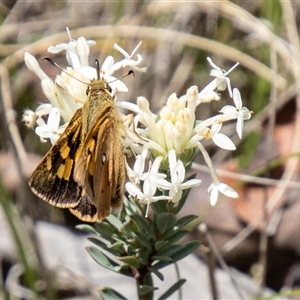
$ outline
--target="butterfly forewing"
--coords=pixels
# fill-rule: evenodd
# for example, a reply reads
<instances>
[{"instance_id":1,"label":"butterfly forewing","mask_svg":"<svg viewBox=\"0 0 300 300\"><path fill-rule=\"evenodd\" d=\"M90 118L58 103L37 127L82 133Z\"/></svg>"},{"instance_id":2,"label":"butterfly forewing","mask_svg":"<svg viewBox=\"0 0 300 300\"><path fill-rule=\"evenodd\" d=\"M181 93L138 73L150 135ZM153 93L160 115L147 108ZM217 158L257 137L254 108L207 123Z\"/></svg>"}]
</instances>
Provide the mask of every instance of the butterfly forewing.
<instances>
[{"instance_id":1,"label":"butterfly forewing","mask_svg":"<svg viewBox=\"0 0 300 300\"><path fill-rule=\"evenodd\" d=\"M82 125L81 118L82 110L78 109L69 123L69 124L58 140L47 153L33 173L29 181L29 185L34 193L44 200L55 206L63 208L71 208L77 206L80 201L82 189L73 179L73 175L75 164L76 155L81 149L81 133Z\"/></svg>"},{"instance_id":2,"label":"butterfly forewing","mask_svg":"<svg viewBox=\"0 0 300 300\"><path fill-rule=\"evenodd\" d=\"M106 82L93 82L91 86L91 102L85 104L83 110L89 111L86 115L88 120L83 120L83 124L86 124L86 135L84 139L81 155L76 165L75 169L74 178L78 183L86 188L87 192L93 200L98 212L98 219L102 219L109 215L111 205L115 207L121 205L123 188L119 187L124 184L125 175L124 166L124 156L121 141L123 124L115 106L113 99L105 87ZM100 98L102 101L98 102Z\"/></svg>"}]
</instances>

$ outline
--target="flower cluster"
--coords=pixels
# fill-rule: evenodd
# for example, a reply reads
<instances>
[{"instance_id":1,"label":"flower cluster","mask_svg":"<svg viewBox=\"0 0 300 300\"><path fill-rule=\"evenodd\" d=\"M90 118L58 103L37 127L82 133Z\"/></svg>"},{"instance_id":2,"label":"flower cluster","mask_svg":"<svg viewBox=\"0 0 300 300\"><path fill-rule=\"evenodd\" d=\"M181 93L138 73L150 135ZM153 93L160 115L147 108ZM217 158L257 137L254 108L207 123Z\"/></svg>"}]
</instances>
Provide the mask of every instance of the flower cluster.
<instances>
[{"instance_id":1,"label":"flower cluster","mask_svg":"<svg viewBox=\"0 0 300 300\"><path fill-rule=\"evenodd\" d=\"M64 130L67 124L77 109L82 107L87 98L86 95L87 85L91 79L97 78L97 69L88 65L88 60L90 52L90 47L96 43L81 37L76 41L70 38L70 42L48 47L48 52L53 53L66 52L66 58L69 65L61 74L56 77L55 82L41 69L36 59L26 51L24 58L27 67L37 75L41 80L42 89L50 103L42 104L37 107L36 111L25 109L23 116L23 120L28 127L32 128L36 125L35 131L39 135L42 142L46 142L46 139L50 139L53 145ZM137 54L137 60L132 59L141 43L140 42L130 55L115 43L114 48L123 54L124 58L122 61L115 62L112 56L108 56L102 64L100 76L108 82L112 90L112 95L116 96L117 92L127 92L128 90L125 84L121 81L112 76L114 72L122 68L129 67L134 70L143 72L147 69L139 66L142 61L141 55Z\"/></svg>"},{"instance_id":2,"label":"flower cluster","mask_svg":"<svg viewBox=\"0 0 300 300\"><path fill-rule=\"evenodd\" d=\"M174 93L170 95L164 108L157 114L151 112L148 100L143 97L138 97L137 104L126 102L116 102L117 106L128 109L135 114L133 121L124 124L128 133L124 141L124 147L131 150L136 158L133 168L126 162L127 174L130 180L126 185L127 192L142 203L148 204L161 200L166 200L177 204L182 197L183 190L199 185L202 181L198 179L186 180L186 173L197 149L201 151L208 166L212 177L212 183L208 190L210 194L210 201L212 205L216 204L219 192L233 198L237 197L237 193L228 186L220 182L207 152L200 141L210 139L219 147L229 150L234 150L235 146L229 137L220 132L224 122L231 120L237 120L236 129L238 135L241 139L244 120L250 119L251 113L247 108L243 107L240 92L235 87L232 91L228 75L231 70L227 72L219 68L208 58L209 63L212 67L211 75L215 79L199 92L197 86L193 86L188 89L185 95L179 97ZM97 77L96 69L88 65L88 58L93 41L88 41L82 37L75 41L70 38L70 42L49 47L48 52L55 53L65 51L69 67L58 76L54 82L43 72L35 58L28 53L25 53L25 64L40 78L43 91L50 103L39 105L35 111L25 110L23 120L27 126L32 128L36 125L35 131L43 142L48 138L53 145L64 130L68 122L74 113L86 100L86 82ZM127 91L127 87L121 80L117 80L112 76L115 71L125 67L144 72L145 68L141 67L142 56L136 53L140 45L140 43L130 55L115 43L114 48L123 54L124 60L115 62L112 56L107 57L102 65L100 75L108 81L114 95L118 92ZM219 114L205 120L196 120L195 112L198 105L202 103L221 99L217 91L222 91L228 88L230 97L232 97L235 106L227 105L222 108ZM145 171L146 161L149 161L149 167Z\"/></svg>"},{"instance_id":3,"label":"flower cluster","mask_svg":"<svg viewBox=\"0 0 300 300\"><path fill-rule=\"evenodd\" d=\"M237 88L231 89L230 81L227 76L233 68L227 72L219 68L208 58L209 63L213 68L210 75L216 78L199 93L197 86L190 87L184 95L178 98L175 93L171 94L162 110L157 115L150 111L148 99L141 97L137 98L137 105L132 104L131 109L136 113L135 124L142 123L144 127L136 129L137 133L149 141L143 145L142 155L138 155L133 169L127 168L129 177L133 182L126 185L127 191L144 203L150 203L162 199L166 199L175 203L181 199L183 189L188 189L200 184L202 180L196 179L185 181L185 173L189 166L197 149L201 151L208 166L212 177L212 183L208 189L211 205L215 205L217 201L219 192L229 197L237 198L238 194L229 186L220 182L210 158L201 141L211 139L218 147L228 150L236 150L235 145L229 137L220 132L224 122L231 120L237 120L236 129L238 135L241 139L244 121L251 119L251 113L248 108L243 107L240 93ZM226 89L227 87L235 105L226 105L221 109L219 114L205 120L196 120L195 111L198 105L202 103L220 99L218 92ZM144 173L145 158L144 149L148 150L155 159L153 165L149 171ZM157 188L169 192L168 196L159 196L155 194ZM156 165L157 160L161 161L160 174ZM138 188L140 180L144 183L142 189ZM168 182L165 174L168 170Z\"/></svg>"}]
</instances>

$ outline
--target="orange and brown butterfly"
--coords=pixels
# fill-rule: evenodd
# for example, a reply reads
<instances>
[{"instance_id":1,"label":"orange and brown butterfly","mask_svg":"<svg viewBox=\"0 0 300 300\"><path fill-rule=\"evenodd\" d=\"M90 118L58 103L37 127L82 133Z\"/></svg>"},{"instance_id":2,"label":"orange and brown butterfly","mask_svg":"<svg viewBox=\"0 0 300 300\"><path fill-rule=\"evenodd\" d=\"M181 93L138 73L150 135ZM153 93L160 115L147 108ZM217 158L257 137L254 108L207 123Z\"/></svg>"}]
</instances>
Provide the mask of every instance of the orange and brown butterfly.
<instances>
[{"instance_id":1,"label":"orange and brown butterfly","mask_svg":"<svg viewBox=\"0 0 300 300\"><path fill-rule=\"evenodd\" d=\"M87 89L87 99L82 108L77 110L61 136L44 157L33 173L29 181L29 185L32 191L38 196L52 205L62 208L67 208L80 219L87 222L94 222L103 219L109 215L111 207L121 206L124 189L125 175L125 158L122 143L122 136L124 132L123 122L118 112L111 94L111 89L105 79L100 77L99 66L97 61L98 72L97 79L91 80ZM52 59L46 58L52 63Z\"/></svg>"}]
</instances>

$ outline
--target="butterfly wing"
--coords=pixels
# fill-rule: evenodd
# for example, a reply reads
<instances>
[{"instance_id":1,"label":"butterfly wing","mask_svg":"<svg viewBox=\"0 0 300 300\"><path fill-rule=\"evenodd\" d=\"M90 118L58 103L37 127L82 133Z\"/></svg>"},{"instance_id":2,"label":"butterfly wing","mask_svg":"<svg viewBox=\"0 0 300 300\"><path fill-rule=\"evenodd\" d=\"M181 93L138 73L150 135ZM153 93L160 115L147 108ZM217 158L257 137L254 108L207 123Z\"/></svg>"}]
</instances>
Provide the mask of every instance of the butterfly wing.
<instances>
[{"instance_id":1,"label":"butterfly wing","mask_svg":"<svg viewBox=\"0 0 300 300\"><path fill-rule=\"evenodd\" d=\"M100 220L108 216L110 211L110 206L116 207L121 205L123 193L125 177L124 160L124 156L121 141L121 135L120 126L123 126L115 107L112 105L103 109L97 120L90 129L84 141L81 154L75 167L74 178L80 185L84 186L87 192L97 209L98 220Z\"/></svg>"},{"instance_id":2,"label":"butterfly wing","mask_svg":"<svg viewBox=\"0 0 300 300\"><path fill-rule=\"evenodd\" d=\"M70 209L70 212L76 216L78 218L83 221L88 222L96 222L98 218L97 212L97 208L95 206L91 201L90 197L88 195L85 190L82 190L82 193L78 205L73 208Z\"/></svg>"},{"instance_id":3,"label":"butterfly wing","mask_svg":"<svg viewBox=\"0 0 300 300\"><path fill-rule=\"evenodd\" d=\"M42 199L48 202L52 205L63 208L72 208L78 206L79 203L82 196L82 188L74 181L73 176L75 162L81 149L82 145L81 129L82 125L81 118L82 114L82 110L78 109L69 123L69 124L56 143L52 147L44 157L33 173L29 181L29 185L33 192Z\"/></svg>"}]
</instances>

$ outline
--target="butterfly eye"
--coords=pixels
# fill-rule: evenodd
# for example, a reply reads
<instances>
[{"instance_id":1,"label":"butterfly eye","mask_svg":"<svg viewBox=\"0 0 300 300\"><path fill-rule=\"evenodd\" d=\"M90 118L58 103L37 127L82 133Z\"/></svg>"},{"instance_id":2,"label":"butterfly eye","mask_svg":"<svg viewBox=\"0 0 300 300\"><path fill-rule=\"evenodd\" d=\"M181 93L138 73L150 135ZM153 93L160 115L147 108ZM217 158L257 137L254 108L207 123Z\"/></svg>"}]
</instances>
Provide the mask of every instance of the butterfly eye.
<instances>
[{"instance_id":1,"label":"butterfly eye","mask_svg":"<svg viewBox=\"0 0 300 300\"><path fill-rule=\"evenodd\" d=\"M111 87L107 84L107 89L111 94L112 90Z\"/></svg>"},{"instance_id":2,"label":"butterfly eye","mask_svg":"<svg viewBox=\"0 0 300 300\"><path fill-rule=\"evenodd\" d=\"M86 94L88 97L88 95L90 91L90 87L88 86L86 90Z\"/></svg>"}]
</instances>

